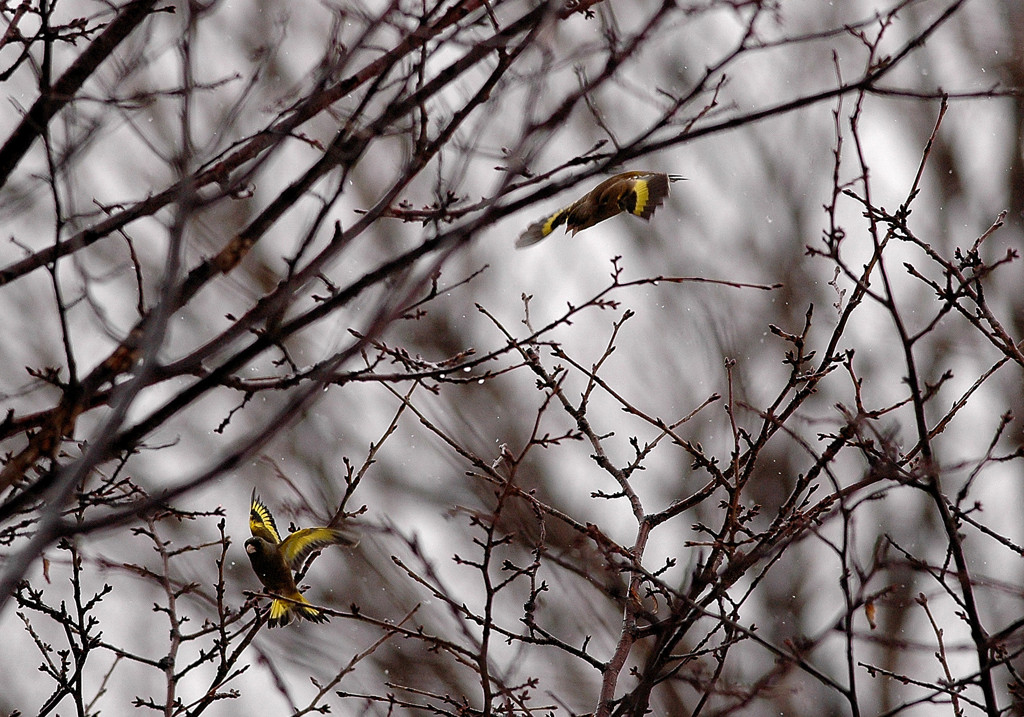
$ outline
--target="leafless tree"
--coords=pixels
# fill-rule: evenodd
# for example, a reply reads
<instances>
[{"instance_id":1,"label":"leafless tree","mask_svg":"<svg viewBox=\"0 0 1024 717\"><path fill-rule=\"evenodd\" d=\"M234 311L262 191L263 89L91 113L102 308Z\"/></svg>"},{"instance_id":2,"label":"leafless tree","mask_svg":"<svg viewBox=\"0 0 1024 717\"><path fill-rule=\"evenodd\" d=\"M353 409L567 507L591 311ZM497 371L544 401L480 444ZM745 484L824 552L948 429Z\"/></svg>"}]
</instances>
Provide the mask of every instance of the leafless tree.
<instances>
[{"instance_id":1,"label":"leafless tree","mask_svg":"<svg viewBox=\"0 0 1024 717\"><path fill-rule=\"evenodd\" d=\"M471 0L102 2L42 0L3 5L0 75L7 90L0 155L3 447L0 487L0 623L4 637L0 714L90 714L138 709L168 715L287 713L489 715L1024 714L1024 551L1021 430L1022 302L1018 264L1022 222L1021 9L961 0L899 0L826 4L755 0ZM266 629L266 598L242 554L253 487L291 528L343 521L363 536L359 548L314 553L297 575L307 597L334 620ZM528 224L623 168L687 174L650 223L627 216L517 252L513 241Z\"/></svg>"}]
</instances>

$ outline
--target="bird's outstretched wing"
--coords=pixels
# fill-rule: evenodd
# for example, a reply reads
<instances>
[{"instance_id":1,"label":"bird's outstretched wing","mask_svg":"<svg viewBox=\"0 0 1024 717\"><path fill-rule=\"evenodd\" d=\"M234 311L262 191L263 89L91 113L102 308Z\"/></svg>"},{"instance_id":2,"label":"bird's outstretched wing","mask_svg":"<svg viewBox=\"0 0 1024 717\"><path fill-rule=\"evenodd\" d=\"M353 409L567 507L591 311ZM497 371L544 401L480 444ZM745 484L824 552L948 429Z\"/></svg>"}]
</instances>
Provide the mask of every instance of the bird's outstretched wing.
<instances>
[{"instance_id":1,"label":"bird's outstretched wing","mask_svg":"<svg viewBox=\"0 0 1024 717\"><path fill-rule=\"evenodd\" d=\"M252 536L261 538L275 544L282 543L273 516L267 507L261 502L254 489L251 499L250 520L250 528Z\"/></svg>"},{"instance_id":2,"label":"bird's outstretched wing","mask_svg":"<svg viewBox=\"0 0 1024 717\"><path fill-rule=\"evenodd\" d=\"M657 207L661 206L669 193L669 183L681 179L678 175L668 175L657 173L647 173L631 177L622 182L621 192L617 203L622 210L645 219L650 219Z\"/></svg>"},{"instance_id":3,"label":"bird's outstretched wing","mask_svg":"<svg viewBox=\"0 0 1024 717\"><path fill-rule=\"evenodd\" d=\"M291 533L281 545L281 553L287 565L293 570L299 569L307 556L315 550L328 545L339 544L352 546L357 544L358 540L342 530L324 527L302 529Z\"/></svg>"}]
</instances>

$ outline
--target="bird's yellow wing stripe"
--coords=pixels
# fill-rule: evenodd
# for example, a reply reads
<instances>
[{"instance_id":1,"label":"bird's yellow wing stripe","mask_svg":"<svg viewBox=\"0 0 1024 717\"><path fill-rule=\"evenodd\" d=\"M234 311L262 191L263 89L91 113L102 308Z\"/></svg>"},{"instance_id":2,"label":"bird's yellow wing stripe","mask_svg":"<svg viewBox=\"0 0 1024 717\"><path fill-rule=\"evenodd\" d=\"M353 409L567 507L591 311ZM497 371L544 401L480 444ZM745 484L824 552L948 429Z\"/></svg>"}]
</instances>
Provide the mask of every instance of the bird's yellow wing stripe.
<instances>
[{"instance_id":1,"label":"bird's yellow wing stripe","mask_svg":"<svg viewBox=\"0 0 1024 717\"><path fill-rule=\"evenodd\" d=\"M281 542L277 528L272 515L269 510L260 500L254 490L251 499L250 522L250 529L253 536L262 538L272 543L276 544Z\"/></svg>"},{"instance_id":2,"label":"bird's yellow wing stripe","mask_svg":"<svg viewBox=\"0 0 1024 717\"><path fill-rule=\"evenodd\" d=\"M281 551L287 565L293 570L297 570L308 555L316 549L333 544L347 544L351 542L348 536L342 531L324 527L302 529L290 534L281 545Z\"/></svg>"},{"instance_id":3,"label":"bird's yellow wing stripe","mask_svg":"<svg viewBox=\"0 0 1024 717\"><path fill-rule=\"evenodd\" d=\"M650 199L650 187L648 181L644 179L636 179L633 185L633 193L636 199L632 202L633 206L630 210L633 214L640 216L644 216L644 211Z\"/></svg>"}]
</instances>

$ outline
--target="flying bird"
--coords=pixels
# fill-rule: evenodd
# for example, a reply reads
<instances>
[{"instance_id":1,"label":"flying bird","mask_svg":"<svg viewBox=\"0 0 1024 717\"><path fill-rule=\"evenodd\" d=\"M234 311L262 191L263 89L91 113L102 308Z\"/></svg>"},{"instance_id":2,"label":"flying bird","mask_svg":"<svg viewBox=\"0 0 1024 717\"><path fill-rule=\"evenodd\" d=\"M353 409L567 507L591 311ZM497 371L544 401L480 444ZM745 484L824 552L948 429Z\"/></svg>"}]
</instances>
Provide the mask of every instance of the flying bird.
<instances>
[{"instance_id":1,"label":"flying bird","mask_svg":"<svg viewBox=\"0 0 1024 717\"><path fill-rule=\"evenodd\" d=\"M293 617L318 622L325 622L329 617L309 603L299 591L294 580L293 573L313 551L332 544L355 546L359 540L342 530L331 527L318 527L301 529L291 533L282 541L270 510L261 501L254 490L252 495L249 524L252 537L245 542L245 549L254 570L267 592L290 600L272 599L269 612L269 627L288 625Z\"/></svg>"},{"instance_id":2,"label":"flying bird","mask_svg":"<svg viewBox=\"0 0 1024 717\"><path fill-rule=\"evenodd\" d=\"M549 235L560 226L565 225L565 231L574 234L625 211L649 221L656 208L662 204L669 193L669 186L672 182L684 180L683 176L644 171L628 171L616 175L602 182L582 198L529 226L516 241L515 246L521 248L537 243Z\"/></svg>"}]
</instances>

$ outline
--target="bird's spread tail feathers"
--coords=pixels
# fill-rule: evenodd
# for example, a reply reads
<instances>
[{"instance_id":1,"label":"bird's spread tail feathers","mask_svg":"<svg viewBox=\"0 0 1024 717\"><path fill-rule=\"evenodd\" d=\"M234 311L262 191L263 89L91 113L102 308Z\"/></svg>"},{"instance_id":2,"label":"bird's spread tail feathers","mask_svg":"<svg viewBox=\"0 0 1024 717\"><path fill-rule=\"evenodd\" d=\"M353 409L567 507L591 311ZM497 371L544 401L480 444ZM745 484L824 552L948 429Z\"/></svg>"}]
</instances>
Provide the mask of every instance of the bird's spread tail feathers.
<instances>
[{"instance_id":1,"label":"bird's spread tail feathers","mask_svg":"<svg viewBox=\"0 0 1024 717\"><path fill-rule=\"evenodd\" d=\"M291 600L283 600L276 597L271 603L269 613L269 627L274 627L287 625L291 622L292 618L308 620L314 622L320 623L328 621L328 616L318 609L312 606L299 592L286 596Z\"/></svg>"}]
</instances>

